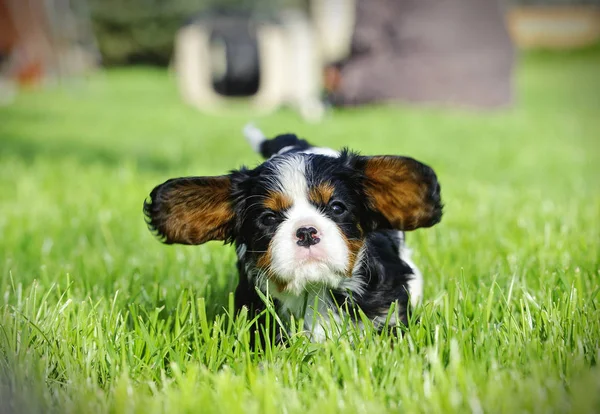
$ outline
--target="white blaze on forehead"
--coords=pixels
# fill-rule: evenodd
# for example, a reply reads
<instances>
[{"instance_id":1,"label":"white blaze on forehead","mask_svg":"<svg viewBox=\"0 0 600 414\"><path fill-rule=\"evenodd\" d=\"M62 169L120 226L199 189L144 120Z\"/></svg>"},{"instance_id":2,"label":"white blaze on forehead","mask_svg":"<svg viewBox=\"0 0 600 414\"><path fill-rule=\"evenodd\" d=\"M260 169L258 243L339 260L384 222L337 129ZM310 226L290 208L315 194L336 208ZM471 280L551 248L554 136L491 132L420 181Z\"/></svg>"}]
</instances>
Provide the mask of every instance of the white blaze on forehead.
<instances>
[{"instance_id":1,"label":"white blaze on forehead","mask_svg":"<svg viewBox=\"0 0 600 414\"><path fill-rule=\"evenodd\" d=\"M298 152L300 153L307 154L312 154L323 155L336 158L340 156L339 152L329 148L323 147L308 147L310 148ZM279 150L277 154L283 154L294 149L296 147L292 145L291 146L287 146Z\"/></svg>"},{"instance_id":2,"label":"white blaze on forehead","mask_svg":"<svg viewBox=\"0 0 600 414\"><path fill-rule=\"evenodd\" d=\"M307 171L307 165L303 156L299 154L294 154L282 158L276 166L277 182L275 184L278 188L278 190L287 196L294 202L302 200L306 200L308 194Z\"/></svg>"},{"instance_id":3,"label":"white blaze on forehead","mask_svg":"<svg viewBox=\"0 0 600 414\"><path fill-rule=\"evenodd\" d=\"M308 149L301 152L308 154L315 154L328 156L336 158L340 156L340 152L324 147L312 147Z\"/></svg>"}]
</instances>

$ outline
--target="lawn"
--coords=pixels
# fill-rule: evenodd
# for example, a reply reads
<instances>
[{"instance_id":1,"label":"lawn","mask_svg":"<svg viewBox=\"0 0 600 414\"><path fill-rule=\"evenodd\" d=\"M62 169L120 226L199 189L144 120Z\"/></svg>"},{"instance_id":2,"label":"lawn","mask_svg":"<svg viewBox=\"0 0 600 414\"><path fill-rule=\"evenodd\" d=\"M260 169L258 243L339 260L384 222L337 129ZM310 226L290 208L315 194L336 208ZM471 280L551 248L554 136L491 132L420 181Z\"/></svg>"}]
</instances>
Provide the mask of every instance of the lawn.
<instances>
[{"instance_id":1,"label":"lawn","mask_svg":"<svg viewBox=\"0 0 600 414\"><path fill-rule=\"evenodd\" d=\"M310 344L303 335L292 336L289 347L270 346L260 352L249 351L249 323L245 315L234 317L231 294L237 279L233 247L212 243L198 247L160 245L145 228L141 204L154 185L174 176L220 174L241 165L259 162L239 133L250 115L240 112L217 118L201 115L181 103L167 71L143 68L112 70L92 76L87 82L23 93L13 105L0 108L0 413L179 413L474 412L600 413L600 51L564 54L537 53L523 56L517 69L516 106L491 113L436 109L373 107L333 112L320 124L305 124L290 110L256 120L266 133L293 131L323 146L348 146L365 154L408 154L431 165L438 172L446 208L441 225L407 235L426 280L424 302L402 339L368 333L359 338L350 326L340 325L340 336L322 344Z\"/></svg>"}]
</instances>

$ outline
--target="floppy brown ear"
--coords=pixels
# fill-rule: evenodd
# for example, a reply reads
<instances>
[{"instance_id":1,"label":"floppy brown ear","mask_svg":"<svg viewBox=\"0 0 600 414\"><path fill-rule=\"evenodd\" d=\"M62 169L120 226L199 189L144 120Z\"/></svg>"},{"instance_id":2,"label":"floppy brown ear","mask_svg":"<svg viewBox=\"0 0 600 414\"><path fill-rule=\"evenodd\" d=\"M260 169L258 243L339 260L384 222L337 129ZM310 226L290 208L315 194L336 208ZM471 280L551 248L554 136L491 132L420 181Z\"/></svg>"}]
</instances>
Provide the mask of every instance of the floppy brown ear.
<instances>
[{"instance_id":1,"label":"floppy brown ear","mask_svg":"<svg viewBox=\"0 0 600 414\"><path fill-rule=\"evenodd\" d=\"M234 214L231 202L231 181L227 175L217 177L192 177L172 179L154 188L150 195L150 199L144 202L144 211L149 228L159 236L164 243L171 244L175 243L192 245L201 244L211 240L220 240L227 241L231 238L232 226Z\"/></svg>"},{"instance_id":2,"label":"floppy brown ear","mask_svg":"<svg viewBox=\"0 0 600 414\"><path fill-rule=\"evenodd\" d=\"M441 219L443 206L441 201L440 188L436 175L430 167L411 158L398 156L375 156L371 157L359 157L357 166L362 170L364 178L364 190L369 207L385 218L376 227L386 227L404 231L416 229L422 227L430 227L438 223Z\"/></svg>"}]
</instances>

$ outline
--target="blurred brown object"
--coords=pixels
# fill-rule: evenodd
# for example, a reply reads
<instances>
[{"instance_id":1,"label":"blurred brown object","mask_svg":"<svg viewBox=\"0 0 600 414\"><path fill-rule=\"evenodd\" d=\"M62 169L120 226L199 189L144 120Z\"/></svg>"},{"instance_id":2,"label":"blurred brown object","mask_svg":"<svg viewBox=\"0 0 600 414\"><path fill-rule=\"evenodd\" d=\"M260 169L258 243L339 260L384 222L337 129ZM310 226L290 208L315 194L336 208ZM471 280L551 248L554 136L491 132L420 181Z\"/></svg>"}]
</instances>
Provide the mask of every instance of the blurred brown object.
<instances>
[{"instance_id":1,"label":"blurred brown object","mask_svg":"<svg viewBox=\"0 0 600 414\"><path fill-rule=\"evenodd\" d=\"M258 113L269 113L284 105L294 108L308 121L318 121L324 113L324 106L320 99L322 88L322 62L320 58L316 33L307 14L299 9L280 9L274 18L267 18L251 12L213 10L207 11L180 29L176 37L173 64L182 98L189 104L204 112L218 114L236 108L240 100Z\"/></svg>"},{"instance_id":2,"label":"blurred brown object","mask_svg":"<svg viewBox=\"0 0 600 414\"><path fill-rule=\"evenodd\" d=\"M17 37L16 29L11 18L10 19L9 12L7 2L9 0L0 0L0 54L4 55L8 53L16 43Z\"/></svg>"},{"instance_id":3,"label":"blurred brown object","mask_svg":"<svg viewBox=\"0 0 600 414\"><path fill-rule=\"evenodd\" d=\"M356 105L377 102L409 102L482 108L504 106L512 101L512 70L514 58L514 49L504 23L504 14L497 0L358 0L355 26L350 55L341 65L339 89L331 96L333 103L341 105Z\"/></svg>"},{"instance_id":4,"label":"blurred brown object","mask_svg":"<svg viewBox=\"0 0 600 414\"><path fill-rule=\"evenodd\" d=\"M339 68L334 65L330 65L324 69L324 89L329 93L335 93L339 88L341 80L341 76Z\"/></svg>"},{"instance_id":5,"label":"blurred brown object","mask_svg":"<svg viewBox=\"0 0 600 414\"><path fill-rule=\"evenodd\" d=\"M43 0L0 0L0 9L3 23L7 24L8 30L3 30L0 35L3 52L7 60L6 76L15 79L22 85L28 85L38 83L42 78L46 67L52 56L51 42L44 14L44 7Z\"/></svg>"},{"instance_id":6,"label":"blurred brown object","mask_svg":"<svg viewBox=\"0 0 600 414\"><path fill-rule=\"evenodd\" d=\"M5 83L9 81L16 82L22 85L36 85L48 79L55 79L81 73L95 66L97 59L97 55L88 19L85 14L78 14L69 2L58 0L0 0L0 54L2 58L0 69L0 76L5 79ZM81 6L85 4L85 0L78 0L75 4Z\"/></svg>"},{"instance_id":7,"label":"blurred brown object","mask_svg":"<svg viewBox=\"0 0 600 414\"><path fill-rule=\"evenodd\" d=\"M514 42L521 48L536 48L563 49L583 47L593 45L600 41L600 7L591 5L569 6L543 5L514 7L509 10L507 17L509 31Z\"/></svg>"}]
</instances>

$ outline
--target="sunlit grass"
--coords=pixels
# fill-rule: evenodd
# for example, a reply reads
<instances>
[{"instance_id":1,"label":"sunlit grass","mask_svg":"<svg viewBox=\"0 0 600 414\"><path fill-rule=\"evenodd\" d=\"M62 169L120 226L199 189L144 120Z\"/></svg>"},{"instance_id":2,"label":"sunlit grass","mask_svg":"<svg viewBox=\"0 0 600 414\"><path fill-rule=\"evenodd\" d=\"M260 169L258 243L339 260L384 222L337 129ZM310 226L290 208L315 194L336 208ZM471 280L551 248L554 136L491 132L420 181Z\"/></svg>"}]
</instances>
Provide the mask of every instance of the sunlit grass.
<instances>
[{"instance_id":1,"label":"sunlit grass","mask_svg":"<svg viewBox=\"0 0 600 414\"><path fill-rule=\"evenodd\" d=\"M256 121L268 133L294 131L322 146L347 146L366 154L387 153L410 155L435 167L441 181L446 213L440 226L409 234L409 242L426 279L425 299L402 339L371 332L359 336L349 325L340 326L340 336L322 344L311 344L303 334L291 334L289 347L269 346L257 352L250 352L250 321L247 315L234 316L231 294L237 281L233 248L214 243L199 247L162 246L147 232L141 212L142 202L154 185L174 176L216 174L259 161L239 135L247 113L212 119L182 105L167 72L144 69L116 70L94 76L85 85L22 94L14 106L0 108L0 408L13 412L144 412L260 413L301 412L563 412L592 413L600 411L600 248L600 81L597 75L600 55L597 51L566 56L542 54L524 57L518 71L516 106L492 113L472 113L456 110L376 107L335 112L319 125L303 124L293 112L285 111Z\"/></svg>"}]
</instances>

